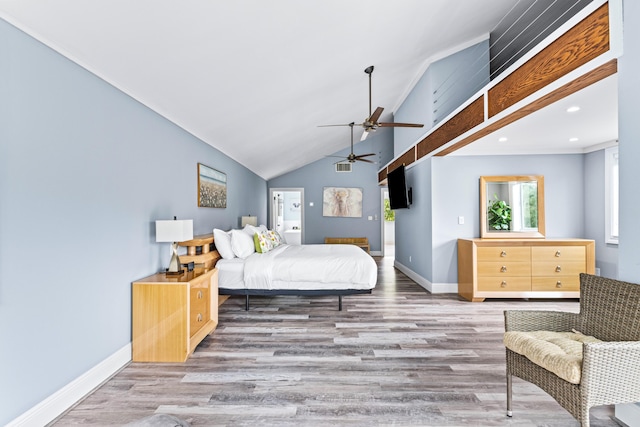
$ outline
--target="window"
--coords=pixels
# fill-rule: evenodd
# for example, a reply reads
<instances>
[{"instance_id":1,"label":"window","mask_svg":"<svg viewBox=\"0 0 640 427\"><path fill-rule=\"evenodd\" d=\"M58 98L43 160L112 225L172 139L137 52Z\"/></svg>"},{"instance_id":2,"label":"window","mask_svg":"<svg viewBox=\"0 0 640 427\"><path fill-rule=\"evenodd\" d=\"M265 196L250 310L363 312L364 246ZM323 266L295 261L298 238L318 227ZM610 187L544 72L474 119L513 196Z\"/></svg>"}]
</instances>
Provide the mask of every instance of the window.
<instances>
[{"instance_id":1,"label":"window","mask_svg":"<svg viewBox=\"0 0 640 427\"><path fill-rule=\"evenodd\" d=\"M619 181L618 158L618 146L605 149L605 239L606 243L613 244L618 244L619 226L618 222L619 218Z\"/></svg>"}]
</instances>

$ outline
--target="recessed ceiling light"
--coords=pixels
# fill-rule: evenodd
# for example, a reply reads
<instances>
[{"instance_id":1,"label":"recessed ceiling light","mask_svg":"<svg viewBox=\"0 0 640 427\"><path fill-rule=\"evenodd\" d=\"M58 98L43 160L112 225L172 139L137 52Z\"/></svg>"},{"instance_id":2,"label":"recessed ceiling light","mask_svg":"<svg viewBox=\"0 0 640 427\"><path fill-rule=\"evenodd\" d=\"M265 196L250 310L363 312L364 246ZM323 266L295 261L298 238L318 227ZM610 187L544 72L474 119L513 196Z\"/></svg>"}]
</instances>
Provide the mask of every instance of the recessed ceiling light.
<instances>
[{"instance_id":1,"label":"recessed ceiling light","mask_svg":"<svg viewBox=\"0 0 640 427\"><path fill-rule=\"evenodd\" d=\"M578 106L572 106L568 108L567 107L567 112L571 113L576 112L580 110L580 107Z\"/></svg>"},{"instance_id":2,"label":"recessed ceiling light","mask_svg":"<svg viewBox=\"0 0 640 427\"><path fill-rule=\"evenodd\" d=\"M509 139L506 137L501 137L497 140L500 142L505 142Z\"/></svg>"},{"instance_id":3,"label":"recessed ceiling light","mask_svg":"<svg viewBox=\"0 0 640 427\"><path fill-rule=\"evenodd\" d=\"M573 137L568 140L571 142L577 142L579 139L580 138L574 137Z\"/></svg>"}]
</instances>

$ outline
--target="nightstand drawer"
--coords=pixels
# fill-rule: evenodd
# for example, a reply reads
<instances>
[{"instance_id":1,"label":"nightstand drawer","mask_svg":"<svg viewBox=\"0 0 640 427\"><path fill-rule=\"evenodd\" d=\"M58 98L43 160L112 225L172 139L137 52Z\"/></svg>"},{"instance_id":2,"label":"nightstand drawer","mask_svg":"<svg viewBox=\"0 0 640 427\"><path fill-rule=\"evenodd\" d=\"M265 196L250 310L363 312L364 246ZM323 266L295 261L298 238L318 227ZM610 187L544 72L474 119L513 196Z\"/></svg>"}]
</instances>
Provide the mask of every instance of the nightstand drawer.
<instances>
[{"instance_id":1,"label":"nightstand drawer","mask_svg":"<svg viewBox=\"0 0 640 427\"><path fill-rule=\"evenodd\" d=\"M209 289L202 287L192 287L190 291L190 336L192 336L209 320Z\"/></svg>"}]
</instances>

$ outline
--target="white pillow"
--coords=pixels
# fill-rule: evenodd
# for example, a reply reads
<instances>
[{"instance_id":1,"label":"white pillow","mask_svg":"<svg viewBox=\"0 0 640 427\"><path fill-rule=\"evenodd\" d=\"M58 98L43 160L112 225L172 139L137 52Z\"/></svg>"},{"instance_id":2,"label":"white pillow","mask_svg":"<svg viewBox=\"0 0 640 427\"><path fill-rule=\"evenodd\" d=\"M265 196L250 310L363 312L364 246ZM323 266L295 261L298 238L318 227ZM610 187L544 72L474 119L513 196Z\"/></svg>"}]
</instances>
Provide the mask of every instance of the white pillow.
<instances>
[{"instance_id":1,"label":"white pillow","mask_svg":"<svg viewBox=\"0 0 640 427\"><path fill-rule=\"evenodd\" d=\"M236 257L232 249L231 244L231 238L230 234L222 230L218 229L213 229L214 239L214 243L216 248L220 254L224 259L232 259Z\"/></svg>"},{"instance_id":2,"label":"white pillow","mask_svg":"<svg viewBox=\"0 0 640 427\"><path fill-rule=\"evenodd\" d=\"M253 238L246 233L242 230L230 230L231 240L231 247L234 254L238 257L243 259L255 252L255 247Z\"/></svg>"},{"instance_id":3,"label":"white pillow","mask_svg":"<svg viewBox=\"0 0 640 427\"><path fill-rule=\"evenodd\" d=\"M248 224L247 223L243 229L243 231L246 233L251 237L252 237L252 239L255 234L260 232L260 228L259 227Z\"/></svg>"}]
</instances>

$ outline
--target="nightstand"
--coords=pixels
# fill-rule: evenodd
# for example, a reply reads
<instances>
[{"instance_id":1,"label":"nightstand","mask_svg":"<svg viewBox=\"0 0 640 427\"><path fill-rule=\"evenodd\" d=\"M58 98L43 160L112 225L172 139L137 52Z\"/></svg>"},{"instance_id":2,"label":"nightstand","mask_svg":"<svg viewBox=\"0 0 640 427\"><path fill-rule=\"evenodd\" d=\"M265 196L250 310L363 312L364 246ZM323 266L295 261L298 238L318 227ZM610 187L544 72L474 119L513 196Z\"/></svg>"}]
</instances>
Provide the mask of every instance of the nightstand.
<instances>
[{"instance_id":1,"label":"nightstand","mask_svg":"<svg viewBox=\"0 0 640 427\"><path fill-rule=\"evenodd\" d=\"M162 272L132 283L132 332L133 362L184 362L202 340L216 328L218 321L218 270L214 268L197 268L180 276L167 276Z\"/></svg>"}]
</instances>

